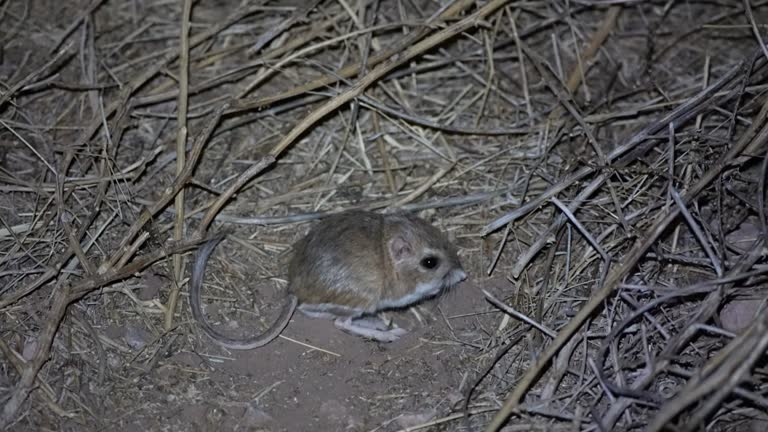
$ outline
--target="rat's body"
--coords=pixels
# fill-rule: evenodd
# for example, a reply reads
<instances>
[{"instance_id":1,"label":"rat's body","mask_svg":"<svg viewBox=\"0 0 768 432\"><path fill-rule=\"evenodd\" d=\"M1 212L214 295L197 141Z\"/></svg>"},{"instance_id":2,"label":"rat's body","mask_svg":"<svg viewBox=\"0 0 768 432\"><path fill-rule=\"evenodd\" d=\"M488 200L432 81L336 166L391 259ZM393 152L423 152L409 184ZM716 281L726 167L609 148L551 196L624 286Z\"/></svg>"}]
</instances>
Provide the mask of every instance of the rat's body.
<instances>
[{"instance_id":1,"label":"rat's body","mask_svg":"<svg viewBox=\"0 0 768 432\"><path fill-rule=\"evenodd\" d=\"M381 341L393 341L406 332L399 328L387 328L381 320L364 319L384 310L403 308L438 295L466 278L454 247L440 231L420 218L406 214L384 215L362 211L349 211L328 217L318 224L301 240L295 244L293 256L289 266L289 300L274 324L261 335L245 340L229 338L213 329L205 320L200 307L200 293L205 265L210 254L223 237L212 239L199 250L192 274L190 293L193 315L207 334L220 345L234 349L250 349L265 345L281 333L297 306L304 313L311 316L336 318L335 325L346 331Z\"/></svg>"}]
</instances>

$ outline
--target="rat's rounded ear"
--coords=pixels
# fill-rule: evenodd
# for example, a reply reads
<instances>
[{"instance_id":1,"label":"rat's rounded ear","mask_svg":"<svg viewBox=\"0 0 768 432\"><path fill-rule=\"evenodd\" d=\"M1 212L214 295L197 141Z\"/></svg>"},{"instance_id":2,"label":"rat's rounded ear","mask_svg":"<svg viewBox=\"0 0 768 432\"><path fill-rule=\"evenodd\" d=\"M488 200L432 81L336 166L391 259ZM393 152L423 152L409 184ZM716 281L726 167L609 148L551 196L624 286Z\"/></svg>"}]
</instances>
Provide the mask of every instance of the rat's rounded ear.
<instances>
[{"instance_id":1,"label":"rat's rounded ear","mask_svg":"<svg viewBox=\"0 0 768 432\"><path fill-rule=\"evenodd\" d=\"M390 254L393 259L397 262L399 262L412 257L415 253L414 249L411 243L406 238L401 235L396 235L390 240L388 245Z\"/></svg>"}]
</instances>

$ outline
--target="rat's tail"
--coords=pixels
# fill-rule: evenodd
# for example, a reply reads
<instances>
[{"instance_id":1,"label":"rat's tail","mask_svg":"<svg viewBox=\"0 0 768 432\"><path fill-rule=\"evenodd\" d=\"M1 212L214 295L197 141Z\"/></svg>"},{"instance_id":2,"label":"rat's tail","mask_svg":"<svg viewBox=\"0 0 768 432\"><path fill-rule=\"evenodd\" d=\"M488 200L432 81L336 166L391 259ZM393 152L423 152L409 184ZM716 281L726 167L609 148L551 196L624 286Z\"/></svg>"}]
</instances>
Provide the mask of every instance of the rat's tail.
<instances>
[{"instance_id":1,"label":"rat's tail","mask_svg":"<svg viewBox=\"0 0 768 432\"><path fill-rule=\"evenodd\" d=\"M233 338L223 334L212 327L205 318L201 308L202 290L202 284L205 270L209 257L218 244L225 238L227 234L223 234L208 241L197 252L191 276L189 297L193 316L201 328L216 344L229 349L242 350L254 349L266 345L279 335L287 325L297 306L298 300L296 296L289 294L287 303L283 307L278 317L268 329L261 334L243 339Z\"/></svg>"}]
</instances>

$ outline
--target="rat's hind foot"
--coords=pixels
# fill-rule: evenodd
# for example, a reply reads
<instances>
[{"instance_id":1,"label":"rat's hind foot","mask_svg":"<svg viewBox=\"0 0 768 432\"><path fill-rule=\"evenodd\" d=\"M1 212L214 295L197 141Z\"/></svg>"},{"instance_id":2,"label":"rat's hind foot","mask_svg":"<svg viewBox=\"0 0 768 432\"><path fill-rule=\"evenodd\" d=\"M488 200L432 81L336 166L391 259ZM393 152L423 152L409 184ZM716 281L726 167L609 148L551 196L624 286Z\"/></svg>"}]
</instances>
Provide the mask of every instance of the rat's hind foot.
<instances>
[{"instance_id":1,"label":"rat's hind foot","mask_svg":"<svg viewBox=\"0 0 768 432\"><path fill-rule=\"evenodd\" d=\"M355 318L349 317L347 318L337 318L334 322L335 326L340 329L349 333L379 341L380 342L392 342L398 339L403 335L407 333L406 329L388 326L380 317L371 317Z\"/></svg>"}]
</instances>

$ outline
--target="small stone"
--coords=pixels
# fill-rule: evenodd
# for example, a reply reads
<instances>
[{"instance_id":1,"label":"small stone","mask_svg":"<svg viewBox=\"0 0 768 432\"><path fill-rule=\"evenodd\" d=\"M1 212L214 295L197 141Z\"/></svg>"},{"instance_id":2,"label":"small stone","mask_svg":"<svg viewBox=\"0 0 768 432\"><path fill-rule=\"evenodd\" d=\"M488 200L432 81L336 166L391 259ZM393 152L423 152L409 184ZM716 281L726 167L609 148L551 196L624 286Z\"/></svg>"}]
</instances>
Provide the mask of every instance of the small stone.
<instances>
[{"instance_id":1,"label":"small stone","mask_svg":"<svg viewBox=\"0 0 768 432\"><path fill-rule=\"evenodd\" d=\"M396 422L400 428L407 428L422 425L429 422L436 417L437 413L434 409L430 409L420 413L404 414L398 417L396 420Z\"/></svg>"},{"instance_id":2,"label":"small stone","mask_svg":"<svg viewBox=\"0 0 768 432\"><path fill-rule=\"evenodd\" d=\"M38 338L26 338L22 351L22 355L24 359L28 361L32 359L38 347Z\"/></svg>"},{"instance_id":3,"label":"small stone","mask_svg":"<svg viewBox=\"0 0 768 432\"><path fill-rule=\"evenodd\" d=\"M759 311L763 301L758 299L739 299L728 302L720 311L720 318L723 328L728 331L738 334L747 328L754 321L756 316Z\"/></svg>"},{"instance_id":4,"label":"small stone","mask_svg":"<svg viewBox=\"0 0 768 432\"><path fill-rule=\"evenodd\" d=\"M152 272L145 272L142 278L142 282L141 286L136 294L137 298L143 301L146 301L158 298L161 288L165 285L164 279L157 274Z\"/></svg>"},{"instance_id":5,"label":"small stone","mask_svg":"<svg viewBox=\"0 0 768 432\"><path fill-rule=\"evenodd\" d=\"M152 340L152 336L146 329L142 328L132 325L128 325L125 329L124 339L127 345L134 349L142 349L148 343Z\"/></svg>"}]
</instances>

